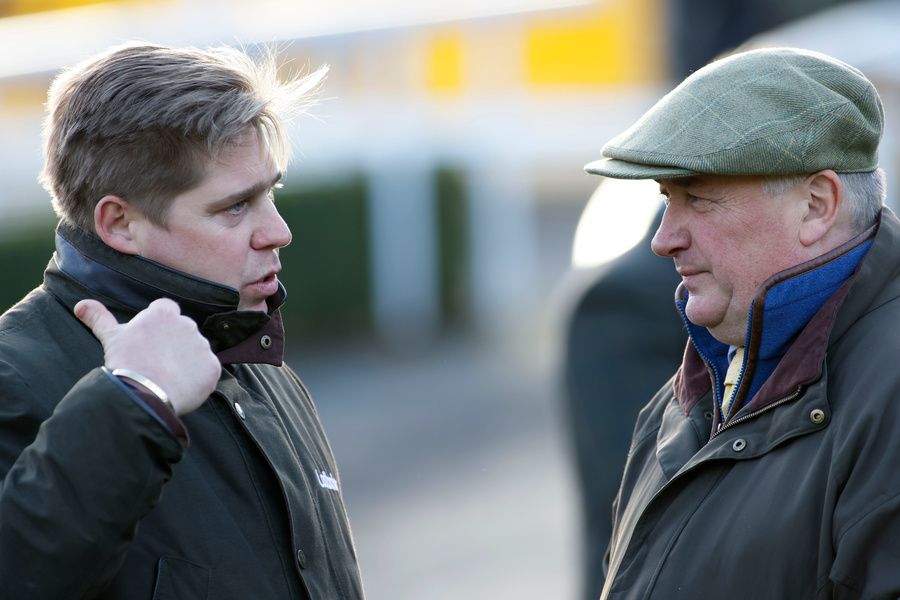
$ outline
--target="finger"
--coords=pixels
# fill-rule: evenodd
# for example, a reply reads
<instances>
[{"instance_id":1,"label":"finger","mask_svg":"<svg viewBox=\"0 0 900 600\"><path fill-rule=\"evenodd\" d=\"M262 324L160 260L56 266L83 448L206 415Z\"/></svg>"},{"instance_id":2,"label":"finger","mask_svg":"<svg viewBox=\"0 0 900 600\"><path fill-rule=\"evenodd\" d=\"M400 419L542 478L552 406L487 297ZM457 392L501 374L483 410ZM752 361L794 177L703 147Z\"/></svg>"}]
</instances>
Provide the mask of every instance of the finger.
<instances>
[{"instance_id":1,"label":"finger","mask_svg":"<svg viewBox=\"0 0 900 600\"><path fill-rule=\"evenodd\" d=\"M150 303L147 308L157 313L176 315L176 316L181 314L180 307L176 302L168 298L160 298Z\"/></svg>"},{"instance_id":2,"label":"finger","mask_svg":"<svg viewBox=\"0 0 900 600\"><path fill-rule=\"evenodd\" d=\"M119 325L114 316L107 310L105 306L96 300L88 299L79 302L75 305L74 310L75 316L86 325L104 346L107 341L115 330Z\"/></svg>"}]
</instances>

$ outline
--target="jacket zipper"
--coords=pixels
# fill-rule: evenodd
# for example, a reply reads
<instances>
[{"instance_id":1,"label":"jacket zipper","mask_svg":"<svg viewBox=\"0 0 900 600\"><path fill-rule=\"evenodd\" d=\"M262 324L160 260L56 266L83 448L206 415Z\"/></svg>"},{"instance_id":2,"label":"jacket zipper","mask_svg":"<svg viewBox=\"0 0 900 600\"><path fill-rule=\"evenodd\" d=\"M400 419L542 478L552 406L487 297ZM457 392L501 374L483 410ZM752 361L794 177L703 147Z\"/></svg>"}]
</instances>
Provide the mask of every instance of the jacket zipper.
<instances>
[{"instance_id":1,"label":"jacket zipper","mask_svg":"<svg viewBox=\"0 0 900 600\"><path fill-rule=\"evenodd\" d=\"M799 385L794 392L783 398L753 412L728 422L724 424L716 430L710 438L710 441L722 432L740 423L744 422L770 410L776 407L796 399L801 393L803 386Z\"/></svg>"}]
</instances>

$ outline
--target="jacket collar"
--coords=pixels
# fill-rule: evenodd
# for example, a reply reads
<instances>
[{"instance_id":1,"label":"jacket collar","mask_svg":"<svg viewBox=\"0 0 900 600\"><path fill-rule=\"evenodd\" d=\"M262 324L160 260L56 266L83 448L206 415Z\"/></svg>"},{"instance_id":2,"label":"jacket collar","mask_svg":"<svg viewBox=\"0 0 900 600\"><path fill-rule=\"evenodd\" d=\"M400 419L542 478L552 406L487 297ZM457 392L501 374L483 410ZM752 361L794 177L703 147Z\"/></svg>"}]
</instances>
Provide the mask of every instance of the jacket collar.
<instances>
[{"instance_id":1,"label":"jacket collar","mask_svg":"<svg viewBox=\"0 0 900 600\"><path fill-rule=\"evenodd\" d=\"M820 377L828 338L837 311L853 280L853 274L872 245L877 225L839 247L810 261L775 274L761 286L751 304L748 316L744 363L735 398L733 414L757 410ZM683 411L687 413L715 384L715 405L720 408L724 374L728 364L728 346L714 339L707 330L690 322L683 310L689 295L681 284L676 292L676 302L687 327L690 338L686 348L684 360L674 380L675 390ZM716 410L714 424L718 425L722 419L721 410Z\"/></svg>"},{"instance_id":2,"label":"jacket collar","mask_svg":"<svg viewBox=\"0 0 900 600\"><path fill-rule=\"evenodd\" d=\"M261 363L281 365L283 360L284 334L280 308L286 298L286 290L279 283L279 291L268 299L268 312L238 310L239 294L235 289L183 273L142 257L125 255L106 245L96 235L65 223L60 223L56 232L56 250L45 275L45 287L71 309L80 300L87 297L99 299L122 321L129 319L156 299L167 297L177 302L183 314L194 320L222 363Z\"/></svg>"}]
</instances>

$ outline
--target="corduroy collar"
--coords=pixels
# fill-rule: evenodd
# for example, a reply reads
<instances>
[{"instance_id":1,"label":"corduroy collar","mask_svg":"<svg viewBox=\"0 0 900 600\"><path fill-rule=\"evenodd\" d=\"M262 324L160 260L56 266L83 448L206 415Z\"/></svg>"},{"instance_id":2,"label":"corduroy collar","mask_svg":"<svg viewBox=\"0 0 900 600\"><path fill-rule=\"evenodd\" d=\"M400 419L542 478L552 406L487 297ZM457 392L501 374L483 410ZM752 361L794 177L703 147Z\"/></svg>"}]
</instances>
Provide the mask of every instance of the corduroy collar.
<instances>
[{"instance_id":1,"label":"corduroy collar","mask_svg":"<svg viewBox=\"0 0 900 600\"><path fill-rule=\"evenodd\" d=\"M877 229L876 225L837 248L808 262L775 274L762 284L751 304L748 315L743 368L734 400L732 416L746 404L754 411L775 398L769 398L769 392L782 393L766 384L790 349L805 335L808 339L801 345L806 349L814 338L823 353L827 334L823 339L819 330L829 330L835 307L841 302L848 288L847 284L873 242ZM680 284L676 292L676 304L686 325L690 337L682 366L676 375L675 388L682 408L686 413L715 383L716 425L722 421L721 400L724 373L727 369L729 346L714 339L707 329L692 323L684 312L689 292ZM821 368L812 361L810 369L817 369L816 378ZM794 375L807 369L794 369Z\"/></svg>"},{"instance_id":2,"label":"corduroy collar","mask_svg":"<svg viewBox=\"0 0 900 600\"><path fill-rule=\"evenodd\" d=\"M279 291L267 300L268 312L238 310L239 294L235 289L183 273L142 257L125 255L106 245L96 235L61 222L56 231L56 251L45 274L45 287L71 309L82 298L96 298L105 304L121 322L127 320L158 298L167 297L177 302L183 314L195 321L200 331L207 339L222 364L243 363L264 363L279 366L283 363L284 332L279 308L286 298L286 289L279 283Z\"/></svg>"}]
</instances>

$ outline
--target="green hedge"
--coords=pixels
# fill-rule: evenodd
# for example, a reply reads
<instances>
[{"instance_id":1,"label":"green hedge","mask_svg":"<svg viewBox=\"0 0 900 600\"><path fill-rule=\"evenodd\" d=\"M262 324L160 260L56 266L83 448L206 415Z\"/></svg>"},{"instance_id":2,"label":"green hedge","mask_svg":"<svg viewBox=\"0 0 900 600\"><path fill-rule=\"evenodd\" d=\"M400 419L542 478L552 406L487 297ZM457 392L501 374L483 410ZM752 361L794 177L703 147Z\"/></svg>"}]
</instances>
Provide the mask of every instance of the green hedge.
<instances>
[{"instance_id":1,"label":"green hedge","mask_svg":"<svg viewBox=\"0 0 900 600\"><path fill-rule=\"evenodd\" d=\"M4 311L18 301L28 292L42 282L42 275L52 255L54 246L54 223L49 220L22 224L14 230L7 229L0 233L0 272L2 279L0 286L0 311Z\"/></svg>"},{"instance_id":2,"label":"green hedge","mask_svg":"<svg viewBox=\"0 0 900 600\"><path fill-rule=\"evenodd\" d=\"M469 256L468 215L464 187L464 179L461 172L449 168L437 171L434 181L436 188L436 215L440 292L441 306L444 324L452 326L465 322L468 315L469 279Z\"/></svg>"},{"instance_id":3,"label":"green hedge","mask_svg":"<svg viewBox=\"0 0 900 600\"><path fill-rule=\"evenodd\" d=\"M293 232L293 242L281 251L282 272L280 277L288 291L288 300L283 310L286 322L293 336L308 337L353 334L368 331L371 326L369 265L367 252L369 247L365 187L361 180L357 179L340 184L298 191L282 189L277 196L279 210Z\"/></svg>"}]
</instances>

